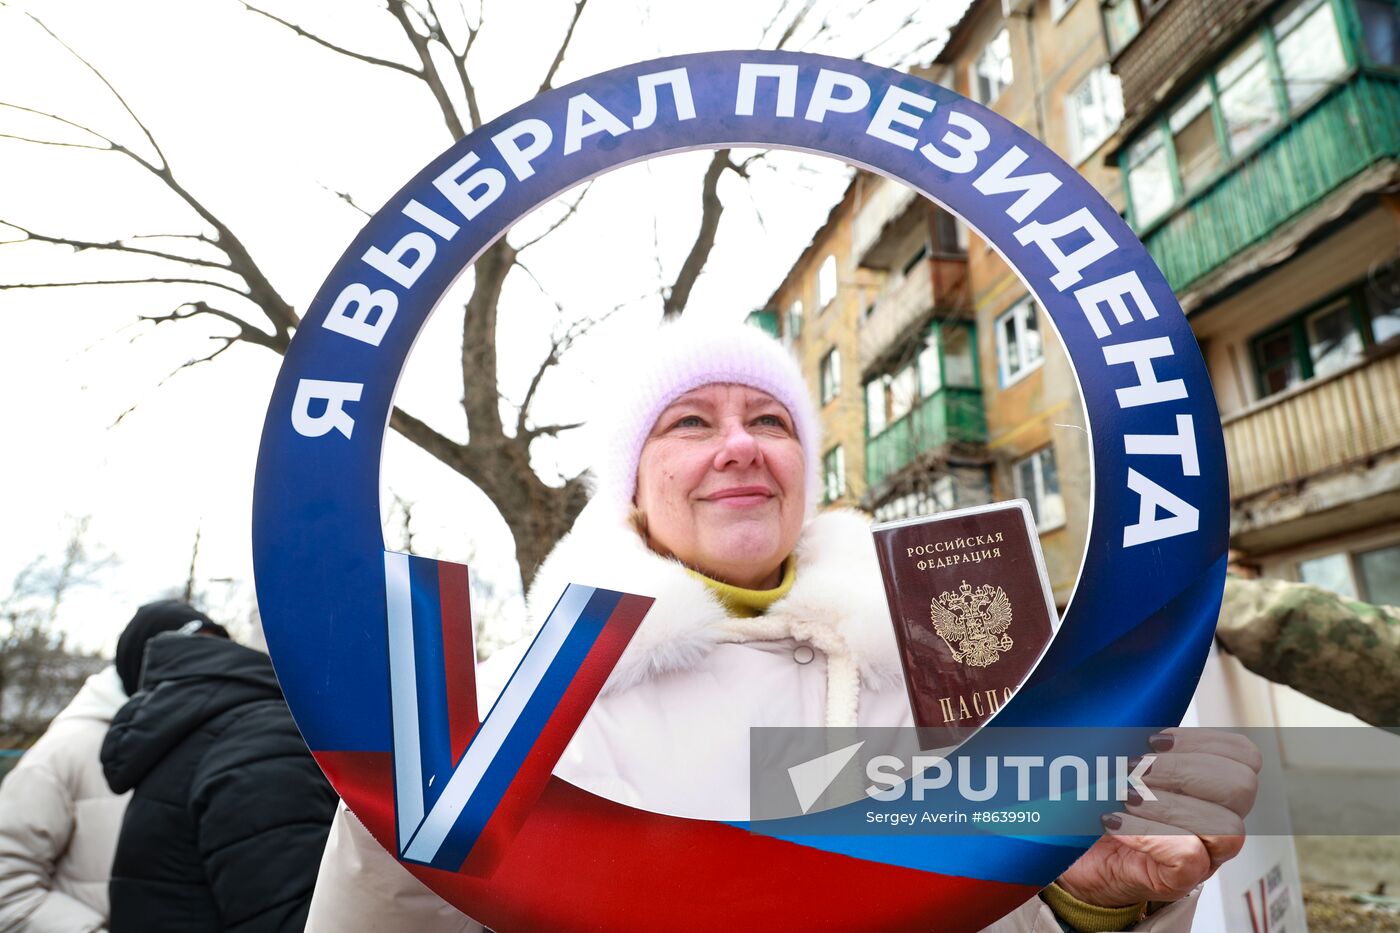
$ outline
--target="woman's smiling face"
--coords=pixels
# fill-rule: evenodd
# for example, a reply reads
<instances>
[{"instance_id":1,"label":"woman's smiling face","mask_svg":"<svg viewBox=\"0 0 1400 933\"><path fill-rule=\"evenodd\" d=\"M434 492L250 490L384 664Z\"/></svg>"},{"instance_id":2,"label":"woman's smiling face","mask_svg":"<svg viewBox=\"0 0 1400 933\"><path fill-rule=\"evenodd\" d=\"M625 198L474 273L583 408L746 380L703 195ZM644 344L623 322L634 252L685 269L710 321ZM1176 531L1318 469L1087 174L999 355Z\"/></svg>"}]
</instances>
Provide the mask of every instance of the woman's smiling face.
<instances>
[{"instance_id":1,"label":"woman's smiling face","mask_svg":"<svg viewBox=\"0 0 1400 933\"><path fill-rule=\"evenodd\" d=\"M771 395L750 387L726 383L705 385L680 396L660 414L644 446L639 460L635 503L645 514L652 545L711 578L746 588L772 588L780 581L782 564L794 548L801 529L805 505L805 462L789 411Z\"/></svg>"}]
</instances>

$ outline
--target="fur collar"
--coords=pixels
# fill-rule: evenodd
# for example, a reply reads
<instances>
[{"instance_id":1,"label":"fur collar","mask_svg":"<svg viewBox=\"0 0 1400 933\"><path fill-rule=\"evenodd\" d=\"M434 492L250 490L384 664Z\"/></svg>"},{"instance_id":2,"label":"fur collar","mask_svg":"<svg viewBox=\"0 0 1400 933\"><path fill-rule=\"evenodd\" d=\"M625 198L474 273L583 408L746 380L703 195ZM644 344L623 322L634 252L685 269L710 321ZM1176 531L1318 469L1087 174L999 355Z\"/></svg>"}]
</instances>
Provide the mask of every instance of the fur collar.
<instances>
[{"instance_id":1,"label":"fur collar","mask_svg":"<svg viewBox=\"0 0 1400 933\"><path fill-rule=\"evenodd\" d=\"M528 606L537 629L569 581L655 597L655 602L604 688L604 693L618 692L662 674L694 668L719 643L736 640L725 631L730 617L709 587L690 575L678 561L651 552L629 525L612 519L597 504L589 504L543 564L531 588ZM797 571L793 589L770 608L763 618L777 624L800 621L828 626L844 641L864 685L877 690L899 683L901 676L895 640L867 519L852 510L824 512L806 524L796 549Z\"/></svg>"}]
</instances>

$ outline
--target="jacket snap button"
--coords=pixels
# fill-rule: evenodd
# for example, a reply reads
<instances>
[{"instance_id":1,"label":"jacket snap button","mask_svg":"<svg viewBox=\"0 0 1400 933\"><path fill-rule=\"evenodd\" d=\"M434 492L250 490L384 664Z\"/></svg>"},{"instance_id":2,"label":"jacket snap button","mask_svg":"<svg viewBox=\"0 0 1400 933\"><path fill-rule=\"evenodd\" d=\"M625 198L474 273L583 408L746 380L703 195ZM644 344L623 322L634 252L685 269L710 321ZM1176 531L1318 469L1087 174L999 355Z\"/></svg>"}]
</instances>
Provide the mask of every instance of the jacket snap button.
<instances>
[{"instance_id":1,"label":"jacket snap button","mask_svg":"<svg viewBox=\"0 0 1400 933\"><path fill-rule=\"evenodd\" d=\"M798 646L794 649L793 656L796 663L804 665L810 663L813 659L816 653L809 645L803 644Z\"/></svg>"}]
</instances>

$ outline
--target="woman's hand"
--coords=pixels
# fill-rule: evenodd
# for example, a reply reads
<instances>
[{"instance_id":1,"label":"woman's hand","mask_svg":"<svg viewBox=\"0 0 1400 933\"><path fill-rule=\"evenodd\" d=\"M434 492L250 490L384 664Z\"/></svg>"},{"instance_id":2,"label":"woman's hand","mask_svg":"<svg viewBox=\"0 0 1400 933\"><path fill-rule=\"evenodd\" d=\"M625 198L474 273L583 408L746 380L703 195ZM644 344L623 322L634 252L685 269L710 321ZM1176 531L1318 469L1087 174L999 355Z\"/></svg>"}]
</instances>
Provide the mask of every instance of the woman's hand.
<instances>
[{"instance_id":1,"label":"woman's hand","mask_svg":"<svg viewBox=\"0 0 1400 933\"><path fill-rule=\"evenodd\" d=\"M1245 737L1226 732L1204 729L1168 729L1149 740L1156 757L1143 780L1157 800L1144 800L1131 789L1125 811L1104 816L1105 835L1058 879L1059 886L1079 900L1103 907L1127 906L1144 901L1170 901L1184 897L1240 851L1244 843L1244 819L1254 804L1262 760L1258 748Z\"/></svg>"}]
</instances>

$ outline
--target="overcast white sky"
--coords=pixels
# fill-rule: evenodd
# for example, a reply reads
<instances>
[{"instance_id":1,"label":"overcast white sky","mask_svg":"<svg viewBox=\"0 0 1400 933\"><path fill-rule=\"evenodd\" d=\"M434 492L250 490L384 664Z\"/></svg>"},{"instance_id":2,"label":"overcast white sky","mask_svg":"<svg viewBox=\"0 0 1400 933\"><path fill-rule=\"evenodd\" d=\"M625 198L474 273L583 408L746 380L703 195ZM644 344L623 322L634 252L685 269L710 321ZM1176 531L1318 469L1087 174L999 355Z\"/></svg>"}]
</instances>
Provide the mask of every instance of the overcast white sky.
<instances>
[{"instance_id":1,"label":"overcast white sky","mask_svg":"<svg viewBox=\"0 0 1400 933\"><path fill-rule=\"evenodd\" d=\"M236 610L250 600L249 508L258 434L280 358L258 347L241 347L163 381L179 364L208 352L216 324L141 325L139 314L167 312L195 294L179 286L0 291L0 433L6 449L0 481L0 591L36 554L61 552L73 519L91 515L90 544L113 552L121 563L66 606L60 624L82 646L108 651L135 606L184 583L196 528L204 534L197 575L214 602ZM372 210L450 142L426 90L407 78L318 49L230 0L126 0L122 3L9 0L0 6L0 101L60 114L139 148L141 133L97 81L23 15L30 10L101 70L155 133L183 182L244 239L286 298L303 308L364 218L325 189L345 190ZM551 297L520 273L507 283L501 336L506 395L518 399L559 310L578 316L642 296L673 276L694 235L703 152L627 168L599 180L569 227L524 257ZM691 313L741 316L764 301L840 195L848 175L834 163L775 152L750 186L727 177L719 242L690 306ZM165 190L118 156L0 139L0 217L42 232L101 240L138 234L197 232L198 224ZM714 0L705 4L591 0L559 77L563 81L663 54L756 46L777 0ZM385 486L415 503L415 551L474 562L474 570L508 587L514 577L505 527L483 496L447 469L391 434L383 471ZM532 95L569 17L568 0L491 4L471 64L488 120ZM966 2L826 0L815 7L837 23L830 42L811 49L850 56L880 40L910 8L921 22L871 58L888 65L913 46L940 38ZM421 338L398 397L405 407L455 436L461 433L456 365L461 329L447 303ZM411 53L374 0L269 0L263 7L372 55L408 61ZM0 245L0 282L126 277L156 268L42 245ZM585 404L596 344L585 344L545 388L542 403L563 415ZM660 313L655 296L633 304L597 336L614 341ZM0 133L75 139L60 128L0 107ZM543 461L569 471L583 465L577 450L536 448Z\"/></svg>"}]
</instances>

